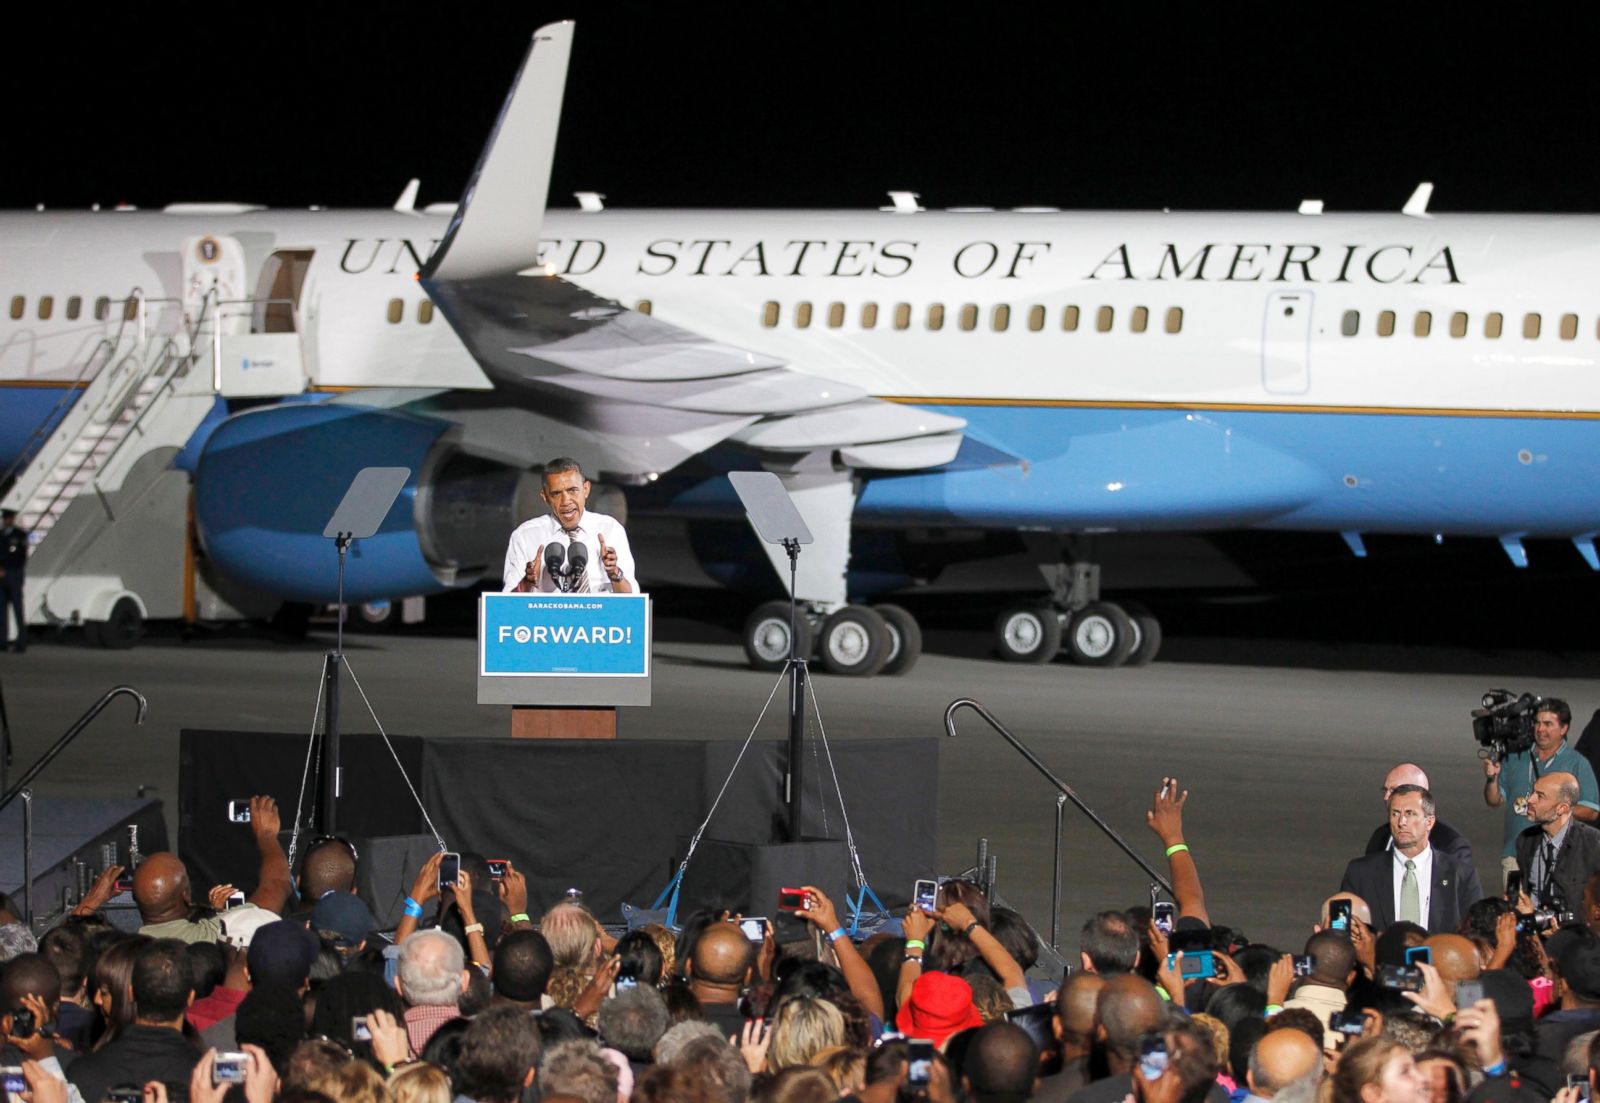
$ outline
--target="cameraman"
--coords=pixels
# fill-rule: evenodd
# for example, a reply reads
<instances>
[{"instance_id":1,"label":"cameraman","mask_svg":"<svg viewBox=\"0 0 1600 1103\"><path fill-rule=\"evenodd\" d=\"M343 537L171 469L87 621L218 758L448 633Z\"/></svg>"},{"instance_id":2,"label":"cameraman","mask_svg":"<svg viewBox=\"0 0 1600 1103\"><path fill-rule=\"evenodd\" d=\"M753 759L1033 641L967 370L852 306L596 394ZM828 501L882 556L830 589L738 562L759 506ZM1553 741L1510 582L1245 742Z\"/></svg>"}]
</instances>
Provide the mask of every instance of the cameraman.
<instances>
[{"instance_id":1,"label":"cameraman","mask_svg":"<svg viewBox=\"0 0 1600 1103\"><path fill-rule=\"evenodd\" d=\"M1536 704L1532 749L1506 755L1503 761L1484 760L1485 783L1484 798L1488 807L1497 808L1507 804L1504 820L1502 867L1506 874L1518 869L1516 846L1518 835L1534 824L1527 814L1527 798L1541 777L1558 772L1572 774L1577 780L1580 798L1572 807L1572 817L1590 823L1600 820L1600 786L1587 759L1565 742L1572 714L1566 702L1556 698L1540 698Z\"/></svg>"}]
</instances>

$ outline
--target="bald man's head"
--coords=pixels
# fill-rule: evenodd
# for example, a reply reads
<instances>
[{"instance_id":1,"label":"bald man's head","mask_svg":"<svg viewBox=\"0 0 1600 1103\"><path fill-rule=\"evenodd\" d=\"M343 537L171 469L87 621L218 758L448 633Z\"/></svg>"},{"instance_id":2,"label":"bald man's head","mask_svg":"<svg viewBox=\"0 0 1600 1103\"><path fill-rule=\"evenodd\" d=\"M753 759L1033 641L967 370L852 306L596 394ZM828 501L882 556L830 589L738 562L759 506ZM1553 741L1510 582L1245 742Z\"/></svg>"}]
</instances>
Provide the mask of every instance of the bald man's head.
<instances>
[{"instance_id":1,"label":"bald man's head","mask_svg":"<svg viewBox=\"0 0 1600 1103\"><path fill-rule=\"evenodd\" d=\"M1372 927L1372 916L1370 907L1364 899L1351 892L1340 892L1331 896L1324 901L1322 906L1320 923L1325 929L1329 923L1329 905L1336 900L1349 900L1352 904L1352 915L1368 926Z\"/></svg>"},{"instance_id":2,"label":"bald man's head","mask_svg":"<svg viewBox=\"0 0 1600 1103\"><path fill-rule=\"evenodd\" d=\"M186 867L176 855L168 852L157 852L146 857L133 874L133 895L142 917L147 924L181 918L191 905L190 888Z\"/></svg>"},{"instance_id":3,"label":"bald man's head","mask_svg":"<svg viewBox=\"0 0 1600 1103\"><path fill-rule=\"evenodd\" d=\"M0 1011L21 1007L23 996L35 996L52 1009L58 1004L61 994L61 977L47 957L39 953L25 953L11 959L0 974Z\"/></svg>"},{"instance_id":4,"label":"bald man's head","mask_svg":"<svg viewBox=\"0 0 1600 1103\"><path fill-rule=\"evenodd\" d=\"M1418 766L1411 763L1403 763L1394 767L1386 776L1384 781L1383 800L1386 805L1393 789L1401 785L1417 785L1424 789L1431 789L1427 774Z\"/></svg>"},{"instance_id":5,"label":"bald man's head","mask_svg":"<svg viewBox=\"0 0 1600 1103\"><path fill-rule=\"evenodd\" d=\"M1424 944L1430 949L1431 964L1438 970L1442 979L1452 991L1458 981L1477 979L1482 971L1476 946L1464 936L1453 934L1437 934L1428 938Z\"/></svg>"},{"instance_id":6,"label":"bald man's head","mask_svg":"<svg viewBox=\"0 0 1600 1103\"><path fill-rule=\"evenodd\" d=\"M1247 1081L1255 1095L1269 1098L1295 1081L1310 1075L1322 1067L1323 1053L1309 1035L1299 1029L1288 1028L1269 1031L1256 1042L1250 1053Z\"/></svg>"},{"instance_id":7,"label":"bald man's head","mask_svg":"<svg viewBox=\"0 0 1600 1103\"><path fill-rule=\"evenodd\" d=\"M726 985L743 984L755 960L756 948L735 923L714 923L706 929L696 943L690 963L691 979L713 984Z\"/></svg>"},{"instance_id":8,"label":"bald man's head","mask_svg":"<svg viewBox=\"0 0 1600 1103\"><path fill-rule=\"evenodd\" d=\"M1132 974L1108 979L1098 998L1097 1019L1108 1052L1126 1065L1137 1056L1139 1040L1143 1035L1160 1030L1166 1019L1166 1005L1149 982Z\"/></svg>"},{"instance_id":9,"label":"bald man's head","mask_svg":"<svg viewBox=\"0 0 1600 1103\"><path fill-rule=\"evenodd\" d=\"M1077 973L1067 979L1057 993L1054 1029L1057 1038L1064 1048L1074 1052L1062 1054L1065 1061L1088 1052L1092 1045L1097 1018L1098 999L1106 983L1105 977L1090 973Z\"/></svg>"},{"instance_id":10,"label":"bald man's head","mask_svg":"<svg viewBox=\"0 0 1600 1103\"><path fill-rule=\"evenodd\" d=\"M1343 988L1347 986L1356 963L1355 945L1345 931L1325 930L1314 935L1306 942L1305 953L1313 958L1312 979L1318 983L1334 987Z\"/></svg>"},{"instance_id":11,"label":"bald man's head","mask_svg":"<svg viewBox=\"0 0 1600 1103\"><path fill-rule=\"evenodd\" d=\"M306 853L301 874L302 896L313 903L329 892L354 893L357 869L354 853L350 845L340 839L332 838L321 842Z\"/></svg>"}]
</instances>

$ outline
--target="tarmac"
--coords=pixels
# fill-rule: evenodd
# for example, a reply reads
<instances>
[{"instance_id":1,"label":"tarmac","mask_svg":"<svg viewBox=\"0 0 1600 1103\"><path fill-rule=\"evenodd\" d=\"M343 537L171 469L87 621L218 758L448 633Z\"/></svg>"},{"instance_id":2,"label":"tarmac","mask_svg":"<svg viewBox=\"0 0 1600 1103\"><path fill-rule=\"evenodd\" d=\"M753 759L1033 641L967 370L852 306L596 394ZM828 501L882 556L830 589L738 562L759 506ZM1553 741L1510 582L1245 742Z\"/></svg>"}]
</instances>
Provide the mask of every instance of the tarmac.
<instances>
[{"instance_id":1,"label":"tarmac","mask_svg":"<svg viewBox=\"0 0 1600 1103\"><path fill-rule=\"evenodd\" d=\"M1185 832L1201 873L1212 918L1284 948L1300 946L1343 871L1384 816L1379 787L1390 765L1412 759L1430 771L1441 817L1470 837L1485 887L1498 887L1499 814L1486 808L1469 715L1484 690L1499 686L1567 697L1576 712L1573 739L1600 698L1594 656L1263 641L1170 639L1164 659L1147 668L1100 671L1066 665L1024 666L992 661L982 632L934 631L923 658L907 676L857 680L818 675L814 682L823 727L830 738L934 737L940 758L938 854L944 874L971 867L981 837L996 856L999 891L1049 939L1056 790L970 711L960 714L956 738L945 737L942 717L950 701L967 695L983 703L1158 870L1165 860L1143 816L1163 776L1172 774L1189 793ZM184 641L169 633L125 652L88 649L71 635L0 657L0 677L16 748L13 780L109 687L132 684L150 700L147 721L136 728L127 702L115 701L34 785L37 794L128 796L141 788L161 798L175 839L181 728L310 732L327 633L291 643L245 628ZM745 738L779 676L748 669L735 637L721 628L658 620L652 706L621 711L618 735L627 739ZM347 665L389 732L457 738L508 735L509 708L476 705L472 638L404 634L346 636ZM1148 879L1071 806L1066 809L1060 943L1075 948L1077 928L1096 911L1148 901ZM349 685L344 696L345 731L371 731L359 690ZM779 741L786 734L780 691L757 737ZM873 855L861 855L870 882Z\"/></svg>"}]
</instances>

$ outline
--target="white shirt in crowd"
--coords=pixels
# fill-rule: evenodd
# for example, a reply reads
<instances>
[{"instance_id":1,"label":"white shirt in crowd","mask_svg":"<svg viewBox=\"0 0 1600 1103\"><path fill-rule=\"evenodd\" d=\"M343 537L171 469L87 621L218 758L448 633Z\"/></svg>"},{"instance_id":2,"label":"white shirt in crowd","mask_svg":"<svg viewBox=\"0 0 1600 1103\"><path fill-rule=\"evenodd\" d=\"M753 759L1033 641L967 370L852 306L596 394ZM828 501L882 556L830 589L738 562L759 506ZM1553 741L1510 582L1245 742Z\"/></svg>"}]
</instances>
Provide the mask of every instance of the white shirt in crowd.
<instances>
[{"instance_id":1,"label":"white shirt in crowd","mask_svg":"<svg viewBox=\"0 0 1600 1103\"><path fill-rule=\"evenodd\" d=\"M525 576L527 563L540 557L540 548L558 540L564 543L581 542L588 550L588 564L583 576L569 592L613 592L615 588L603 565L599 543L602 536L607 547L616 551L618 569L622 578L633 584L636 592L635 565L624 528L620 522L609 516L585 509L576 528L569 532L563 530L554 515L548 513L525 522L514 531L510 539L503 572L503 588L505 592L515 592ZM538 592L554 592L561 588L546 570L541 559Z\"/></svg>"}]
</instances>

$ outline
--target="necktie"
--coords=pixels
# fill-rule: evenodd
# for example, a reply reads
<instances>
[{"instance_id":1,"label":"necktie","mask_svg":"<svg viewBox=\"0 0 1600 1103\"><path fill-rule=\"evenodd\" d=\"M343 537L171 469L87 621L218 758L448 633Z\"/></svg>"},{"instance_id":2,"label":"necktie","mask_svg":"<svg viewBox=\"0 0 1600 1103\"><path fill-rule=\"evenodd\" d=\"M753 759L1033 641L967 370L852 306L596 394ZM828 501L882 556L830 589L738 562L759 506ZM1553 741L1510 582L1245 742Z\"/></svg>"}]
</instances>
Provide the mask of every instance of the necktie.
<instances>
[{"instance_id":1,"label":"necktie","mask_svg":"<svg viewBox=\"0 0 1600 1103\"><path fill-rule=\"evenodd\" d=\"M1419 888L1414 861L1407 858L1405 862L1405 871L1402 882L1399 915L1400 921L1422 924Z\"/></svg>"}]
</instances>

